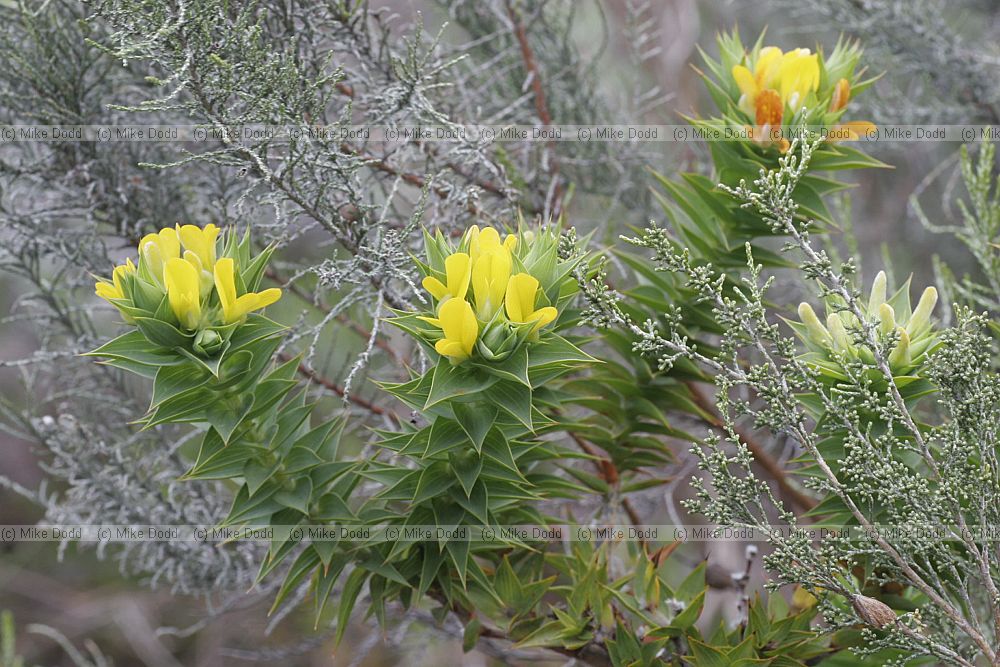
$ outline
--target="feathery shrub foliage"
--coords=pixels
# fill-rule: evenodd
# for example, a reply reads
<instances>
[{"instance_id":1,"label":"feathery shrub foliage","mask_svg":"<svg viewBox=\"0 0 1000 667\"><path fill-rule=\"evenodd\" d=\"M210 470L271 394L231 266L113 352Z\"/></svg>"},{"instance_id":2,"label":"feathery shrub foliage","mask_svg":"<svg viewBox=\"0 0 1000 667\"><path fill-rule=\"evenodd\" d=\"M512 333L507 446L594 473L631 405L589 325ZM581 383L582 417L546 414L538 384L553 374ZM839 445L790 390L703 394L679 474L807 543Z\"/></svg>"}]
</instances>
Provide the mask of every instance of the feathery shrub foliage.
<instances>
[{"instance_id":1,"label":"feathery shrub foliage","mask_svg":"<svg viewBox=\"0 0 1000 667\"><path fill-rule=\"evenodd\" d=\"M836 261L828 249L839 222L831 203L852 170L887 166L850 144L872 126L855 115L866 87L861 45L841 39L829 52L743 43L735 31L720 36L701 73L716 113L688 119L690 132L713 137L706 171L642 180L640 151L599 143L404 142L392 151L346 131L353 126L588 123L611 114L588 65L569 40L577 9L544 2L440 2L468 43L456 45L416 23L400 31L391 14L364 3L101 0L85 7L55 0L34 11L4 4L0 46L21 53L0 76L0 120L6 123L188 123L216 133L207 145L24 143L0 154L2 267L27 286L17 305L40 325L40 351L21 362L29 388L45 385L45 399L23 410L4 396L0 408L10 431L44 445L46 470L64 485L56 493L0 483L41 503L50 522L184 524L271 530L269 541L213 545L184 542L121 547L122 569L203 597L259 585L277 623L310 602L311 620L343 642L352 623L389 627L400 617L459 630L464 650L478 648L515 661L555 655L592 665L773 665L998 664L1000 614L995 537L977 531L1000 523L996 352L999 206L991 145L960 159L969 198L952 229L974 254L979 274L957 279L938 261L939 284L917 295L879 271L864 291L853 261ZM691 483L686 509L718 526L751 528L765 537L769 593L752 590L757 545L746 547L746 568L732 573L690 563L683 539L651 539L639 529L660 519L652 503ZM605 249L586 232L576 193L655 222ZM328 128L279 141L229 131L258 123ZM707 613L716 594L737 600L728 619ZM12 622L4 615L1 648L13 661ZM46 202L8 195L51 184ZM634 524L630 534L594 531L608 524ZM805 290L808 300L796 308L781 297ZM68 65L51 56L57 45L76 55ZM775 455L779 440L795 451L791 461Z\"/></svg>"}]
</instances>

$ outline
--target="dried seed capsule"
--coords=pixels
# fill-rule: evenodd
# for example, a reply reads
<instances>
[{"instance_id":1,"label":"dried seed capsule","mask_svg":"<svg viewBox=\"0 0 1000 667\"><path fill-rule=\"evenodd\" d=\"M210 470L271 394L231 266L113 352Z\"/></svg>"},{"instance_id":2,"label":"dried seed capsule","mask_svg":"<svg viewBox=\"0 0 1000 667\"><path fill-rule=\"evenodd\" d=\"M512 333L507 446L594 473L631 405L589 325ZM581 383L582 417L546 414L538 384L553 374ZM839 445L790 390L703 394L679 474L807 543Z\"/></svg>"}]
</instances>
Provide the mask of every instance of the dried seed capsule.
<instances>
[{"instance_id":1,"label":"dried seed capsule","mask_svg":"<svg viewBox=\"0 0 1000 667\"><path fill-rule=\"evenodd\" d=\"M896 622L897 618L892 609L884 603L876 599L859 594L853 596L851 600L853 608L861 620L867 624L880 629L892 624Z\"/></svg>"}]
</instances>

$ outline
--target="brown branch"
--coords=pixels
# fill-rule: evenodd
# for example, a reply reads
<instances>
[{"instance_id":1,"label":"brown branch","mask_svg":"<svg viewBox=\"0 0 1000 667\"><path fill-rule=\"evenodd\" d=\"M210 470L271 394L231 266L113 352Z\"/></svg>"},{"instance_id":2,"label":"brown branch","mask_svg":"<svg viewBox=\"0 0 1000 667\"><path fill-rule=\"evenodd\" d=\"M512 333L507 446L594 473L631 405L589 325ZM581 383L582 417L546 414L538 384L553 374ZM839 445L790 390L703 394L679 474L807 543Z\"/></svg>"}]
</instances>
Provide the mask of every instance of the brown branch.
<instances>
[{"instance_id":1,"label":"brown branch","mask_svg":"<svg viewBox=\"0 0 1000 667\"><path fill-rule=\"evenodd\" d=\"M519 46L524 65L530 79L535 105L536 114L545 127L551 126L553 121L548 105L540 71L537 64L533 50L530 45L526 28L520 16L514 7L513 0L507 0L506 6L509 17L514 27L514 34ZM563 195L563 188L560 181L555 142L551 139L545 143L549 154L549 172L556 182L553 192L553 217L556 218L560 215Z\"/></svg>"},{"instance_id":2,"label":"brown branch","mask_svg":"<svg viewBox=\"0 0 1000 667\"><path fill-rule=\"evenodd\" d=\"M620 477L614 462L609 458L603 455L591 444L574 432L569 432L570 436L579 447L587 454L595 458L592 461L602 479L610 485L614 486L619 483ZM632 524L638 526L643 524L641 518L628 497L622 497L621 503ZM645 545L645 540L640 540L641 544Z\"/></svg>"},{"instance_id":3,"label":"brown branch","mask_svg":"<svg viewBox=\"0 0 1000 667\"><path fill-rule=\"evenodd\" d=\"M375 415L389 418L398 426L401 422L399 416L394 412L352 393L347 394L343 388L333 381L323 376L304 363L300 363L297 369L298 373L303 376L331 391L342 398L346 396L348 401L363 408ZM292 360L293 356L286 353L278 353L278 358L285 362Z\"/></svg>"},{"instance_id":4,"label":"brown branch","mask_svg":"<svg viewBox=\"0 0 1000 667\"><path fill-rule=\"evenodd\" d=\"M745 445L751 453L756 463L774 479L782 493L804 511L810 510L817 505L817 501L802 491L789 480L787 472L765 449L743 430L733 427L741 443ZM714 428L725 432L725 424L708 397L694 381L684 381L689 390L696 405L709 416L704 420Z\"/></svg>"},{"instance_id":5,"label":"brown branch","mask_svg":"<svg viewBox=\"0 0 1000 667\"><path fill-rule=\"evenodd\" d=\"M510 193L502 187L489 180L480 179L468 173L459 165L452 162L445 162L446 167L469 183L504 200L510 199ZM404 181L421 188L425 185L421 176L412 173L401 174L384 160L370 156L366 156L344 143L342 150L347 146L349 152L363 159L371 159L378 170L394 175L400 175ZM340 93L352 99L355 99L355 91L353 87L340 81L335 87ZM534 207L527 204L522 207L533 214L537 214L540 212ZM446 196L447 191L443 189L436 189L435 192L440 196ZM432 157L437 157L437 153L425 144L426 148Z\"/></svg>"}]
</instances>

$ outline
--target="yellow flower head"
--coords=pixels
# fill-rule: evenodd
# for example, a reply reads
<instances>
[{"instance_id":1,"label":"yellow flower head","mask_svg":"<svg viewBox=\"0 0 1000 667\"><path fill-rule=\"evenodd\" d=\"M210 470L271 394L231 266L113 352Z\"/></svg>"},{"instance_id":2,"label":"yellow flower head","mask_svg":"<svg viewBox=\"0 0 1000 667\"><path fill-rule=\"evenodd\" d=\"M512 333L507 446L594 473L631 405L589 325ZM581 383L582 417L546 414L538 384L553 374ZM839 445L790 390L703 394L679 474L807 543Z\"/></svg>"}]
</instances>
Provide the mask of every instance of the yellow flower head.
<instances>
[{"instance_id":1,"label":"yellow flower head","mask_svg":"<svg viewBox=\"0 0 1000 667\"><path fill-rule=\"evenodd\" d=\"M422 284L434 297L434 312L409 315L440 330L408 329L436 348L437 352L457 364L474 355L487 362L503 363L520 347L538 341L538 331L557 318L560 299L544 307L536 307L536 301L545 299L544 294L567 294L567 281L572 281L566 264L560 262L558 228L544 228L534 231L521 230L516 234L501 235L495 228L471 226L455 246L444 235L426 236L428 264L420 266L425 276Z\"/></svg>"},{"instance_id":2,"label":"yellow flower head","mask_svg":"<svg viewBox=\"0 0 1000 667\"><path fill-rule=\"evenodd\" d=\"M471 279L471 259L467 253L454 253L446 258L445 263L446 285L434 276L425 277L421 285L440 302L450 297L461 299L465 298Z\"/></svg>"},{"instance_id":3,"label":"yellow flower head","mask_svg":"<svg viewBox=\"0 0 1000 667\"><path fill-rule=\"evenodd\" d=\"M539 283L537 279L527 273L519 273L510 277L506 292L505 302L507 315L512 322L522 324L534 322L532 333L552 322L558 315L557 309L551 306L535 309L536 298L539 287Z\"/></svg>"},{"instance_id":4,"label":"yellow flower head","mask_svg":"<svg viewBox=\"0 0 1000 667\"><path fill-rule=\"evenodd\" d=\"M814 54L808 49L796 49L784 54L778 47L769 46L760 50L753 64L753 72L746 65L735 65L731 72L741 94L738 106L755 120L756 129L767 135L766 129L780 127L787 107L794 115L808 93L818 89L820 78L818 54Z\"/></svg>"},{"instance_id":5,"label":"yellow flower head","mask_svg":"<svg viewBox=\"0 0 1000 667\"><path fill-rule=\"evenodd\" d=\"M449 358L455 363L463 361L471 355L479 333L479 327L478 322L471 306L467 301L457 298L453 298L446 301L440 308L437 318L420 318L442 329L443 337L435 343L435 348L438 353Z\"/></svg>"},{"instance_id":6,"label":"yellow flower head","mask_svg":"<svg viewBox=\"0 0 1000 667\"><path fill-rule=\"evenodd\" d=\"M265 307L279 300L282 294L281 290L277 288L271 288L258 293L247 293L240 296L236 295L234 260L225 256L216 262L214 268L214 279L215 285L223 312L223 320L227 324L239 321L248 313Z\"/></svg>"},{"instance_id":7,"label":"yellow flower head","mask_svg":"<svg viewBox=\"0 0 1000 667\"><path fill-rule=\"evenodd\" d=\"M137 326L150 342L161 347L187 349L205 358L219 353L248 313L270 305L281 297L281 290L272 288L257 292L239 293L256 287L273 248L268 248L253 257L249 233L239 241L234 234L219 245L220 228L210 224L202 228L191 225L174 225L143 237L138 247L139 261L136 265L130 258L124 265L115 268L110 279L100 279L95 286L95 293L119 308L126 322ZM160 320L157 327L150 320Z\"/></svg>"}]
</instances>

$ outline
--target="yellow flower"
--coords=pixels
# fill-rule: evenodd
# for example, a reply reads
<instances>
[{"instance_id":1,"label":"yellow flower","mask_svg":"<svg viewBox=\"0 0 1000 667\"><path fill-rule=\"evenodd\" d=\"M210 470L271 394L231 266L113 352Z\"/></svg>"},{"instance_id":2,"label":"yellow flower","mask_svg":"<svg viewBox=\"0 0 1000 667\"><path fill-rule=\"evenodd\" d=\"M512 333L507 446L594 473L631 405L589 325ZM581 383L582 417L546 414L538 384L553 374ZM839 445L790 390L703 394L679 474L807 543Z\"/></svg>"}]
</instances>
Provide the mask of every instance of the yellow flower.
<instances>
[{"instance_id":1,"label":"yellow flower","mask_svg":"<svg viewBox=\"0 0 1000 667\"><path fill-rule=\"evenodd\" d=\"M201 319L200 290L200 282L197 269L188 261L175 257L167 261L164 270L164 279L169 303L173 312L183 327L192 330L197 329Z\"/></svg>"},{"instance_id":2,"label":"yellow flower","mask_svg":"<svg viewBox=\"0 0 1000 667\"><path fill-rule=\"evenodd\" d=\"M180 257L180 241L175 228L164 228L160 232L146 235L140 242L138 249L140 260L145 260L146 265L158 282L162 285L164 280L164 268L167 262L171 259Z\"/></svg>"},{"instance_id":3,"label":"yellow flower","mask_svg":"<svg viewBox=\"0 0 1000 667\"><path fill-rule=\"evenodd\" d=\"M797 111L806 95L818 88L820 77L818 54L814 54L808 49L800 48L786 53L781 60L779 75L782 104L790 106L793 112Z\"/></svg>"},{"instance_id":4,"label":"yellow flower","mask_svg":"<svg viewBox=\"0 0 1000 667\"><path fill-rule=\"evenodd\" d=\"M540 282L530 274L520 273L510 277L507 287L505 301L507 316L513 322L521 324L535 322L534 326L531 330L532 333L552 322L558 315L557 309L551 306L535 309L536 297Z\"/></svg>"},{"instance_id":5,"label":"yellow flower","mask_svg":"<svg viewBox=\"0 0 1000 667\"><path fill-rule=\"evenodd\" d=\"M448 296L464 300L471 280L471 259L467 253L454 253L446 258L445 263L446 285L434 276L425 277L421 285L439 301L444 301Z\"/></svg>"},{"instance_id":6,"label":"yellow flower","mask_svg":"<svg viewBox=\"0 0 1000 667\"><path fill-rule=\"evenodd\" d=\"M110 302L113 299L124 299L123 282L124 276L135 272L136 268L131 259L126 260L126 264L115 267L112 277L113 282L110 283L105 280L98 281L95 285L95 294L101 298Z\"/></svg>"},{"instance_id":7,"label":"yellow flower","mask_svg":"<svg viewBox=\"0 0 1000 667\"><path fill-rule=\"evenodd\" d=\"M776 47L770 46L762 48L753 66L753 72L744 65L735 65L731 71L734 79L741 92L739 106L750 115L754 115L756 99L761 91L772 89L776 87L783 53Z\"/></svg>"},{"instance_id":8,"label":"yellow flower","mask_svg":"<svg viewBox=\"0 0 1000 667\"><path fill-rule=\"evenodd\" d=\"M780 124L780 119L786 106L791 107L794 112L808 93L818 88L820 76L818 56L807 49L798 49L785 53L776 47L771 46L761 49L753 66L753 72L745 65L735 65L730 72L741 93L739 107L749 115L757 118L765 116L772 126ZM769 124L758 120L757 125Z\"/></svg>"},{"instance_id":9,"label":"yellow flower","mask_svg":"<svg viewBox=\"0 0 1000 667\"><path fill-rule=\"evenodd\" d=\"M216 288L223 311L223 318L226 324L236 322L250 312L267 306L277 301L283 295L279 288L271 288L259 293L247 293L237 297L236 291L234 262L231 258L225 257L216 262L214 266L214 279Z\"/></svg>"},{"instance_id":10,"label":"yellow flower","mask_svg":"<svg viewBox=\"0 0 1000 667\"><path fill-rule=\"evenodd\" d=\"M177 232L186 250L191 251L197 255L203 268L208 271L212 271L216 261L216 240L220 230L215 224L209 224L202 229L190 224L178 227Z\"/></svg>"},{"instance_id":11,"label":"yellow flower","mask_svg":"<svg viewBox=\"0 0 1000 667\"><path fill-rule=\"evenodd\" d=\"M483 320L489 320L501 307L510 276L511 268L511 259L510 254L506 247L498 244L481 251L478 257L473 263L471 280L472 284L477 313Z\"/></svg>"},{"instance_id":12,"label":"yellow flower","mask_svg":"<svg viewBox=\"0 0 1000 667\"><path fill-rule=\"evenodd\" d=\"M474 264L482 254L503 249L509 254L516 248L517 240L516 236L510 234L501 242L499 234L493 227L487 227L481 230L476 224L468 229L469 255Z\"/></svg>"},{"instance_id":13,"label":"yellow flower","mask_svg":"<svg viewBox=\"0 0 1000 667\"><path fill-rule=\"evenodd\" d=\"M446 301L439 309L438 318L420 318L442 329L444 337L436 342L435 348L438 353L449 358L455 363L463 361L470 356L477 339L479 331L479 326L471 305L463 299L453 298Z\"/></svg>"}]
</instances>

